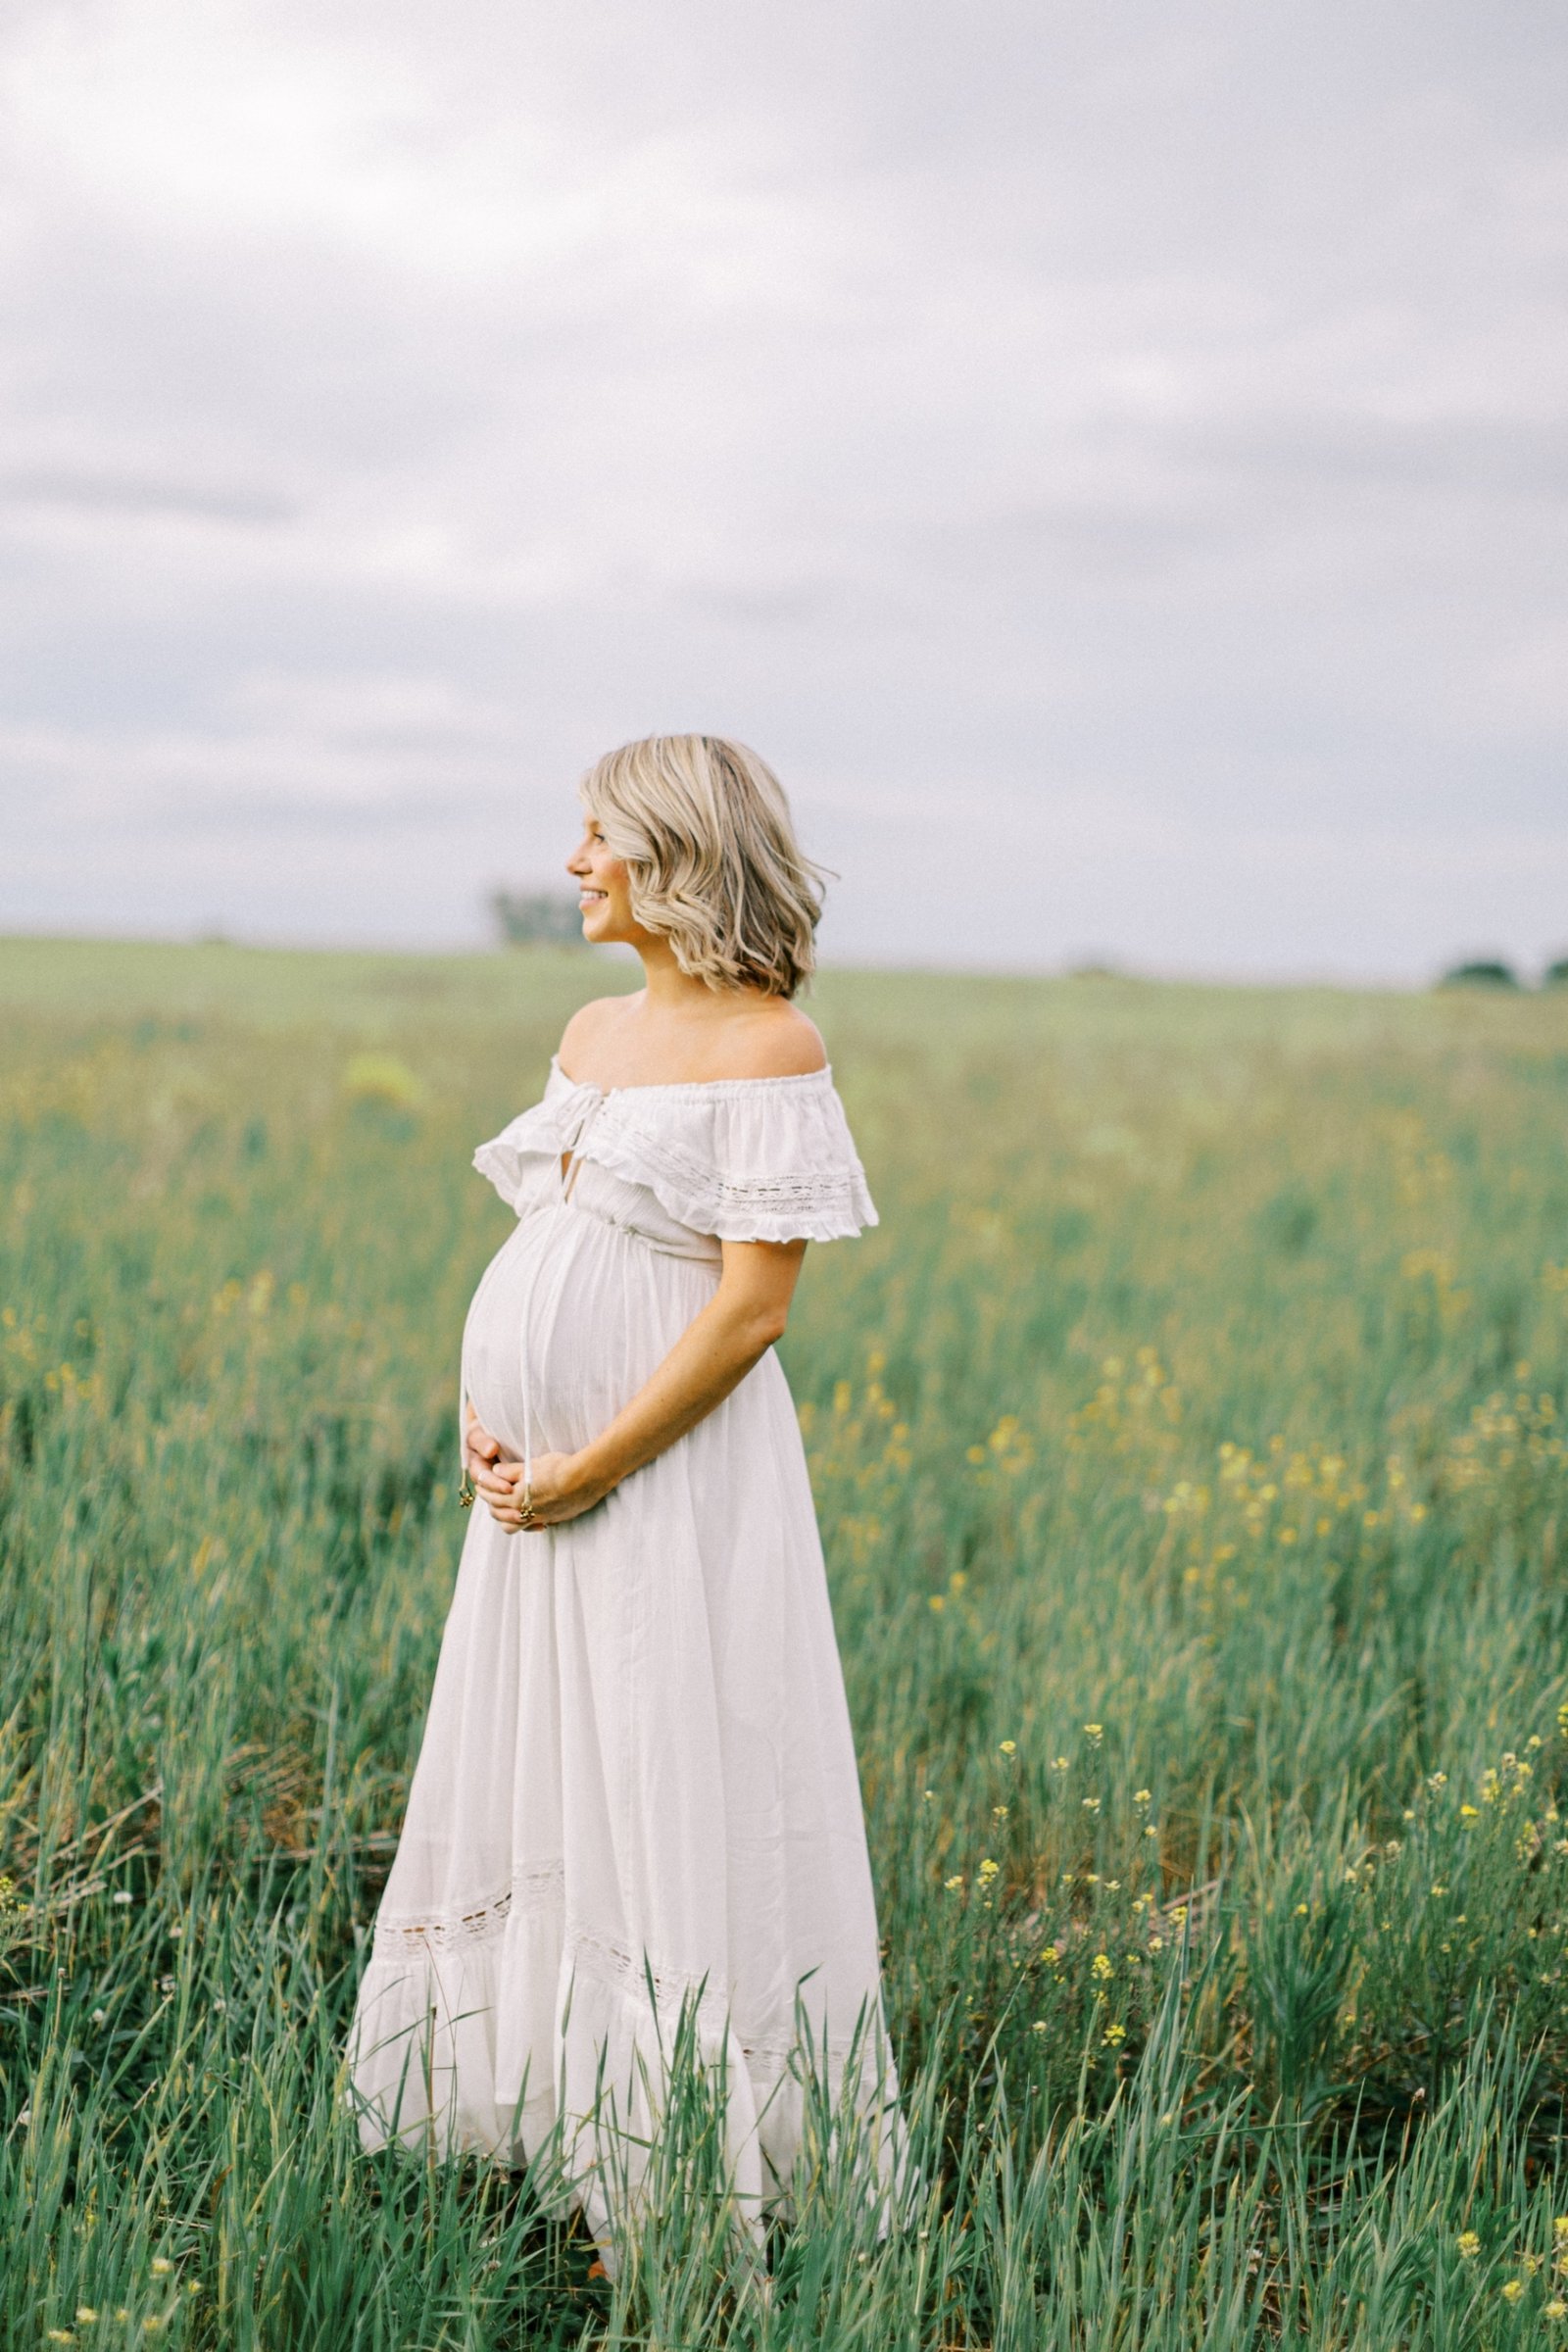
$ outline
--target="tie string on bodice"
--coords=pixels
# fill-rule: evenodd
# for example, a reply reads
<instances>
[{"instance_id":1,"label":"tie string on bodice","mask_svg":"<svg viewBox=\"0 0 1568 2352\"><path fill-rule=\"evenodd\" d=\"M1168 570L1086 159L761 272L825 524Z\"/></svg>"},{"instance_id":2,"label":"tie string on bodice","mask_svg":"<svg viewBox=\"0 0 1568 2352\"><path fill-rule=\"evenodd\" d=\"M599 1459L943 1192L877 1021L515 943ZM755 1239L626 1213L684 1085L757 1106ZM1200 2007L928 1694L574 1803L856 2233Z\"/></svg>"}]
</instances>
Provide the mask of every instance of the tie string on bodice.
<instances>
[{"instance_id":1,"label":"tie string on bodice","mask_svg":"<svg viewBox=\"0 0 1568 2352\"><path fill-rule=\"evenodd\" d=\"M558 1161L560 1181L560 1198L564 1200L570 1198L580 1164L580 1146L605 1106L607 1097L598 1089L584 1084L580 1091L584 1099L566 1114L564 1148Z\"/></svg>"}]
</instances>

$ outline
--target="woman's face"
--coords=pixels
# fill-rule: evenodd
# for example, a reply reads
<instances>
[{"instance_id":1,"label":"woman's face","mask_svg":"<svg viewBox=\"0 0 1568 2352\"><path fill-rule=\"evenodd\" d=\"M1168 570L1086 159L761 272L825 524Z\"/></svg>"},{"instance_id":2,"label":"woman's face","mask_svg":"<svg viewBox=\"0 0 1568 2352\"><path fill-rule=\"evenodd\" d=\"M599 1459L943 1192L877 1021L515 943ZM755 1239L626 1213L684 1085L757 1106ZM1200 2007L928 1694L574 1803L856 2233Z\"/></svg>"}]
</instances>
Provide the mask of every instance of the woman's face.
<instances>
[{"instance_id":1,"label":"woman's face","mask_svg":"<svg viewBox=\"0 0 1568 2352\"><path fill-rule=\"evenodd\" d=\"M606 843L598 820L590 814L585 820L584 836L565 868L578 882L584 939L597 944L623 942L635 944L645 935L632 914L627 867Z\"/></svg>"}]
</instances>

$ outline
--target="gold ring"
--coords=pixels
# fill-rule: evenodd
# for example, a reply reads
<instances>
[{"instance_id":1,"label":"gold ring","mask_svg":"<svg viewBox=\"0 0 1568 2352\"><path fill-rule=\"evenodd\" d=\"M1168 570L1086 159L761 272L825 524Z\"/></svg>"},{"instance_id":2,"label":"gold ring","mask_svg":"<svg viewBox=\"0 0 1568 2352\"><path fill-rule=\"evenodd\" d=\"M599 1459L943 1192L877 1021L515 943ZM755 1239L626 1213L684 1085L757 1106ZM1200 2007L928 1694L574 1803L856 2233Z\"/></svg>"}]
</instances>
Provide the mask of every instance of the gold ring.
<instances>
[{"instance_id":1,"label":"gold ring","mask_svg":"<svg viewBox=\"0 0 1568 2352\"><path fill-rule=\"evenodd\" d=\"M527 1529L537 1524L534 1514L531 1482L525 1482L519 1512L519 1529Z\"/></svg>"}]
</instances>

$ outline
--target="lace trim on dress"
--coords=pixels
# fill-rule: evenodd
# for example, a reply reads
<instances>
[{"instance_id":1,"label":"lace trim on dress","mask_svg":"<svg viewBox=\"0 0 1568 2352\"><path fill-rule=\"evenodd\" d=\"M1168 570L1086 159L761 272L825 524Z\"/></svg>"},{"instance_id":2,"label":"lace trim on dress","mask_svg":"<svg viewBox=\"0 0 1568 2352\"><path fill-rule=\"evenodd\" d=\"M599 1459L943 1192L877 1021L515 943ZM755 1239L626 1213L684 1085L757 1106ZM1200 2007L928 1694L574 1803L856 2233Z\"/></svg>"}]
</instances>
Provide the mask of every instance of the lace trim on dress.
<instances>
[{"instance_id":1,"label":"lace trim on dress","mask_svg":"<svg viewBox=\"0 0 1568 2352\"><path fill-rule=\"evenodd\" d=\"M372 1947L377 1954L409 1953L422 1948L447 1951L480 1944L502 1934L514 1909L524 1911L545 1907L564 1895L564 1868L560 1860L518 1874L507 1886L458 1908L427 1917L379 1913L373 1931Z\"/></svg>"},{"instance_id":2,"label":"lace trim on dress","mask_svg":"<svg viewBox=\"0 0 1568 2352\"><path fill-rule=\"evenodd\" d=\"M635 1956L623 1942L578 1925L568 1929L564 1945L573 1964L633 2002L647 2003L651 1986L659 2017L671 2020L686 2002L692 2004L700 2030L719 2037L732 2033L755 2075L760 2067L780 2073L802 2046L799 2034L781 2030L758 2034L748 2034L734 2021L727 1986L700 1974ZM830 2058L842 2060L856 2045L856 2034L828 2034L825 2046Z\"/></svg>"},{"instance_id":3,"label":"lace trim on dress","mask_svg":"<svg viewBox=\"0 0 1568 2352\"><path fill-rule=\"evenodd\" d=\"M684 2002L691 2001L702 2027L722 2032L727 2012L724 1986L714 1987L712 1980L658 1962L652 1956L637 1958L621 1941L574 1922L568 1925L564 1943L574 1965L617 1991L646 2001L651 1989L660 2014L678 2010Z\"/></svg>"},{"instance_id":4,"label":"lace trim on dress","mask_svg":"<svg viewBox=\"0 0 1568 2352\"><path fill-rule=\"evenodd\" d=\"M829 1239L850 1236L876 1219L858 1161L841 1168L805 1170L787 1174L733 1174L705 1163L664 1140L641 1131L602 1124L584 1143L583 1153L629 1180L647 1185L670 1213L696 1231L725 1239Z\"/></svg>"},{"instance_id":5,"label":"lace trim on dress","mask_svg":"<svg viewBox=\"0 0 1568 2352\"><path fill-rule=\"evenodd\" d=\"M733 2024L727 1985L651 1958L637 1957L622 1941L577 1923L568 1923L563 1943L570 1964L635 2004L647 2004L651 1985L658 2017L672 2022L686 2001L693 2005L702 2032L720 2036L732 2031L754 2072L781 2073L801 2047L800 2035L791 2030L749 2034ZM560 1861L520 1874L511 1885L464 1908L421 1919L401 1915L379 1916L373 1932L372 1950L381 1957L456 1951L480 1945L502 1936L513 1913L542 1908L564 1898L564 1866ZM830 2033L824 2045L830 2060L842 2060L857 2046L857 2034Z\"/></svg>"}]
</instances>

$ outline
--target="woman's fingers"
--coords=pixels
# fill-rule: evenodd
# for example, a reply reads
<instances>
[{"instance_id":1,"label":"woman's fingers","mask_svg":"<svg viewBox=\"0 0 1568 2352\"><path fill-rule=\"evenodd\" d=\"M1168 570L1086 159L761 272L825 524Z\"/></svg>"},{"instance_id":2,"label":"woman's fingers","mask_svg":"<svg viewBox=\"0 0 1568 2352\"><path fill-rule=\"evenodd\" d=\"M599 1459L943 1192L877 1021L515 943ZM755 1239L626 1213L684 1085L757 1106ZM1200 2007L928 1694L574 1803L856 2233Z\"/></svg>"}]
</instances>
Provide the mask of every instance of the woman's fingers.
<instances>
[{"instance_id":1,"label":"woman's fingers","mask_svg":"<svg viewBox=\"0 0 1568 2352\"><path fill-rule=\"evenodd\" d=\"M522 1531L522 1504L523 1465L514 1463L504 1463L475 1473L475 1486L497 1523L510 1532ZM536 1503L528 1521L530 1529L540 1524Z\"/></svg>"},{"instance_id":2,"label":"woman's fingers","mask_svg":"<svg viewBox=\"0 0 1568 2352\"><path fill-rule=\"evenodd\" d=\"M509 1501L491 1500L487 1504L495 1521L509 1532L534 1532L547 1523L544 1519L532 1514L524 1524L519 1503L514 1495Z\"/></svg>"},{"instance_id":3,"label":"woman's fingers","mask_svg":"<svg viewBox=\"0 0 1568 2352\"><path fill-rule=\"evenodd\" d=\"M532 1500L526 1528L523 1524L522 1490L529 1483L523 1463L514 1460L477 1460L470 1471L475 1489L496 1521L510 1532L531 1532L573 1515L549 1489L559 1483L558 1456L536 1456L531 1467Z\"/></svg>"},{"instance_id":4,"label":"woman's fingers","mask_svg":"<svg viewBox=\"0 0 1568 2352\"><path fill-rule=\"evenodd\" d=\"M501 1450L500 1443L481 1421L470 1400L466 1405L466 1443L469 1450L493 1459Z\"/></svg>"}]
</instances>

